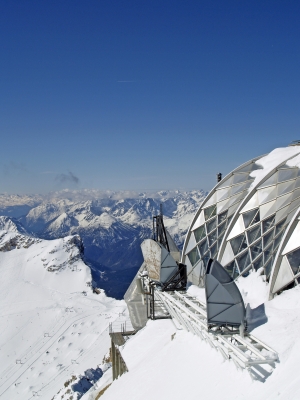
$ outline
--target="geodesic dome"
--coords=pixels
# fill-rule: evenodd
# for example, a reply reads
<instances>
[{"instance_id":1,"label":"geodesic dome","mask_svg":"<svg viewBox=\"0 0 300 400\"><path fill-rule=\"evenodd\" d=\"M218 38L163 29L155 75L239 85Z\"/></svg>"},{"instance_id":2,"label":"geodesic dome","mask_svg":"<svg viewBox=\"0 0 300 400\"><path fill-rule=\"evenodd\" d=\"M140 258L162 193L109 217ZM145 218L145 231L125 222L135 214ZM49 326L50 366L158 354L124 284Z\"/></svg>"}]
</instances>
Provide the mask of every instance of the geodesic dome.
<instances>
[{"instance_id":1,"label":"geodesic dome","mask_svg":"<svg viewBox=\"0 0 300 400\"><path fill-rule=\"evenodd\" d=\"M224 267L234 280L241 276L245 277L253 270L261 270L270 284L270 295L277 293L289 285L296 284L300 281L300 145L276 149L269 154L249 161L233 171L217 184L205 199L194 217L187 234L183 248L182 261L187 265L188 279L195 285L202 286L204 273L209 258L217 259Z\"/></svg>"}]
</instances>

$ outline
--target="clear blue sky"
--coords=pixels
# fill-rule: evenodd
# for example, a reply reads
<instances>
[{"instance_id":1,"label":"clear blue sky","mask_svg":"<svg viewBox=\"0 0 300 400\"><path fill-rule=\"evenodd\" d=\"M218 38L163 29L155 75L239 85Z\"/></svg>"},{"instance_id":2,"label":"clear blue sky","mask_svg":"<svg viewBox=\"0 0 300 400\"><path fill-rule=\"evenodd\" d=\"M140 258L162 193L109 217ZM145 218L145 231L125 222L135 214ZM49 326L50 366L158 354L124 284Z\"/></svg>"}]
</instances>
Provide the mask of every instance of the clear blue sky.
<instances>
[{"instance_id":1,"label":"clear blue sky","mask_svg":"<svg viewBox=\"0 0 300 400\"><path fill-rule=\"evenodd\" d=\"M211 188L215 183L215 174L220 171L225 174L249 159L300 138L300 1L252 1L210 0L206 1L126 0L121 1L107 0L52 0L1 0L0 8L0 193L43 193L64 188L129 189L133 190Z\"/></svg>"}]
</instances>

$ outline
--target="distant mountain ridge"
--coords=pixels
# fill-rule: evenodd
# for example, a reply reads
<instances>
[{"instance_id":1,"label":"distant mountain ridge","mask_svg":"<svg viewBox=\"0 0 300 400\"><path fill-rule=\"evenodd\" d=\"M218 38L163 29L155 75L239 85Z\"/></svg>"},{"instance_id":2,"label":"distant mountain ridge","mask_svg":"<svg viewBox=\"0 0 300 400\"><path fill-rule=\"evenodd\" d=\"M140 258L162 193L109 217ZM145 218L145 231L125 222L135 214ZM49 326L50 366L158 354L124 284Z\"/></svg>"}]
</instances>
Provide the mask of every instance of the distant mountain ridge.
<instances>
[{"instance_id":1,"label":"distant mountain ridge","mask_svg":"<svg viewBox=\"0 0 300 400\"><path fill-rule=\"evenodd\" d=\"M71 235L79 235L84 246L85 261L91 266L94 281L99 286L105 289L108 295L121 299L142 260L142 255L140 249L140 243L146 238L151 237L152 231L152 217L159 212L160 204L162 204L165 224L180 249L182 245L186 232L193 216L205 197L205 193L201 190L187 191L162 191L150 193L86 191L66 191L54 193L46 196L27 196L21 205L31 207L22 217L18 214L20 210L15 215L27 231L40 238L47 239L54 239ZM11 202L4 202L3 194L0 198L0 211L10 210L8 215L14 216L13 211L14 207L19 207L23 197L10 198Z\"/></svg>"}]
</instances>

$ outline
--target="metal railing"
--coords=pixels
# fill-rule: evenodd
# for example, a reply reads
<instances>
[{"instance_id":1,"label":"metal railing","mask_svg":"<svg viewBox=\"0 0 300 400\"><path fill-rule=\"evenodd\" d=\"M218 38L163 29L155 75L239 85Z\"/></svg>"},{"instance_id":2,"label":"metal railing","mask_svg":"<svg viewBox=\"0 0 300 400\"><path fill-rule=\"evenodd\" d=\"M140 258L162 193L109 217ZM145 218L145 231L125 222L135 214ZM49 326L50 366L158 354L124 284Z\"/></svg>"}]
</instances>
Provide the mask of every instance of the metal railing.
<instances>
[{"instance_id":1,"label":"metal railing","mask_svg":"<svg viewBox=\"0 0 300 400\"><path fill-rule=\"evenodd\" d=\"M177 329L183 329L196 335L206 342L213 348L220 352L225 360L232 360L238 369L247 369L253 379L257 379L263 381L270 375L275 367L275 362L279 360L278 355L274 350L260 340L248 333L241 335L234 331L220 332L208 330L206 308L206 304L195 298L179 292L167 293L155 289L155 297L164 303L165 307L171 316Z\"/></svg>"}]
</instances>

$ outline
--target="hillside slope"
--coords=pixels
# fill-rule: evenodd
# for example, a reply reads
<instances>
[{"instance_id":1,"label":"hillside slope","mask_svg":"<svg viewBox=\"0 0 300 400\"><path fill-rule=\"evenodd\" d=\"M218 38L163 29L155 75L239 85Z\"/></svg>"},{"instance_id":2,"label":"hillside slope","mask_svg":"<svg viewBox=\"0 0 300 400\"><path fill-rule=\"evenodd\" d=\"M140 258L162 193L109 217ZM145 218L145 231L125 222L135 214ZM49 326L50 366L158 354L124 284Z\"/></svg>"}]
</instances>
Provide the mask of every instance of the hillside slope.
<instances>
[{"instance_id":1,"label":"hillside slope","mask_svg":"<svg viewBox=\"0 0 300 400\"><path fill-rule=\"evenodd\" d=\"M30 399L35 396L50 400L53 396L73 374L83 373L87 368L95 367L100 364L109 347L108 324L112 321L124 318L125 303L106 297L103 291L98 295L93 293L90 286L91 272L81 259L81 242L78 236L69 236L62 239L44 240L28 236L18 230L18 226L7 217L0 217L0 270L1 274L0 287L0 397L7 400Z\"/></svg>"}]
</instances>

